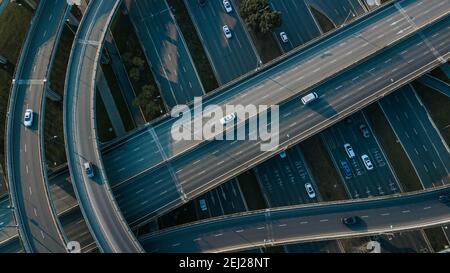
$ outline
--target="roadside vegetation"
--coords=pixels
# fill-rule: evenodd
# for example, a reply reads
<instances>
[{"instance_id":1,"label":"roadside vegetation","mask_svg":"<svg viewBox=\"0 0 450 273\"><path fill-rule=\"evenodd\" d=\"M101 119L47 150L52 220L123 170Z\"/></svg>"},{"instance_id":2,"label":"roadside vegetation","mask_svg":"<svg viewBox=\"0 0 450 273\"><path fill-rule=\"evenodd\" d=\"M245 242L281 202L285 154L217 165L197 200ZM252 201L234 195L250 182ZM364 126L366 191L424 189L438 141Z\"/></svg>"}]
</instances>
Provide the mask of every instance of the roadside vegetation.
<instances>
[{"instance_id":1,"label":"roadside vegetation","mask_svg":"<svg viewBox=\"0 0 450 273\"><path fill-rule=\"evenodd\" d=\"M271 10L267 0L236 0L236 4L238 5L238 11L243 19L252 39L256 49L261 58L262 63L266 63L282 55L281 50L273 34L274 29L282 25L282 16L280 12Z\"/></svg>"},{"instance_id":2,"label":"roadside vegetation","mask_svg":"<svg viewBox=\"0 0 450 273\"><path fill-rule=\"evenodd\" d=\"M440 133L449 147L450 145L450 98L444 95L439 92L425 86L416 81L412 83L414 87L429 113Z\"/></svg>"},{"instance_id":3,"label":"roadside vegetation","mask_svg":"<svg viewBox=\"0 0 450 273\"><path fill-rule=\"evenodd\" d=\"M63 117L63 100L56 102L46 98L46 102L44 122L44 131L45 153L46 160L49 167L49 171L51 174L52 169L66 163L65 144L64 140ZM50 76L50 87L52 90L63 98L64 94L65 79L68 61L74 37L73 31L69 27L65 26L61 35Z\"/></svg>"},{"instance_id":4,"label":"roadside vegetation","mask_svg":"<svg viewBox=\"0 0 450 273\"><path fill-rule=\"evenodd\" d=\"M214 90L218 88L218 83L208 59L202 44L198 36L197 32L188 12L183 0L167 0L168 3L172 8L173 13L176 19L186 43L192 57L195 66L198 72L201 81L204 88L207 93Z\"/></svg>"},{"instance_id":5,"label":"roadside vegetation","mask_svg":"<svg viewBox=\"0 0 450 273\"><path fill-rule=\"evenodd\" d=\"M442 227L436 227L432 228L424 229L424 231L429 242L435 253L443 250L449 247L449 242L448 242L444 233L442 229Z\"/></svg>"},{"instance_id":6,"label":"roadside vegetation","mask_svg":"<svg viewBox=\"0 0 450 273\"><path fill-rule=\"evenodd\" d=\"M150 69L149 65L145 60L144 52L135 33L134 28L130 20L126 15L119 13L112 27L112 31L119 51L121 55L126 69L129 75L131 83L137 95L134 105L141 107L147 121L151 121L157 118L166 112L165 107L159 92L148 93L148 90L159 90ZM140 95L145 92L147 94Z\"/></svg>"},{"instance_id":7,"label":"roadside vegetation","mask_svg":"<svg viewBox=\"0 0 450 273\"><path fill-rule=\"evenodd\" d=\"M10 3L0 15L0 54L8 60L9 64L5 67L0 66L0 138L0 168L2 168L4 173L5 162L4 139L6 127L6 117L9 97L14 69L19 56L21 47L26 35L33 13L28 8L11 3ZM1 183L0 188L0 195L6 191L5 183Z\"/></svg>"},{"instance_id":8,"label":"roadside vegetation","mask_svg":"<svg viewBox=\"0 0 450 273\"><path fill-rule=\"evenodd\" d=\"M253 171L254 170L250 170L241 174L237 178L243 195L248 207L249 211L264 209L268 207L265 201L259 184Z\"/></svg>"},{"instance_id":9,"label":"roadside vegetation","mask_svg":"<svg viewBox=\"0 0 450 273\"><path fill-rule=\"evenodd\" d=\"M313 7L312 6L308 7L310 8L311 12L313 15L317 20L316 20L319 26L323 33L326 33L335 29L335 26L331 20L326 16Z\"/></svg>"}]
</instances>

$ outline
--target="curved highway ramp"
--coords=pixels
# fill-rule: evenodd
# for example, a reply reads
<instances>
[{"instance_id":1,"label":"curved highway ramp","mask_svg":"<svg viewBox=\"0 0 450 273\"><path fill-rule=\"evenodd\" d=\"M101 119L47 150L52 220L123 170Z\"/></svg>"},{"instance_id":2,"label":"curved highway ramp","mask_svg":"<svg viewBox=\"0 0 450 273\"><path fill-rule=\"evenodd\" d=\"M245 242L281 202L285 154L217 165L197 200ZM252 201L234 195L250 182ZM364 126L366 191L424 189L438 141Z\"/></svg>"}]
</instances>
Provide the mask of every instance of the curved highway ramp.
<instances>
[{"instance_id":1,"label":"curved highway ramp","mask_svg":"<svg viewBox=\"0 0 450 273\"><path fill-rule=\"evenodd\" d=\"M45 94L49 84L47 80L49 76L53 59L66 16L70 9L66 1L48 0L41 0L24 44L16 71L9 103L9 114L7 122L6 140L7 154L7 168L11 198L20 235L26 252L66 252L65 241L61 228L49 198L46 168L46 163L43 146L43 126L45 103ZM26 109L32 109L34 113L34 122L32 127L28 128L24 126L23 119Z\"/></svg>"},{"instance_id":2,"label":"curved highway ramp","mask_svg":"<svg viewBox=\"0 0 450 273\"><path fill-rule=\"evenodd\" d=\"M101 252L142 252L141 246L123 219L116 205L108 184L101 162L96 131L95 108L95 85L96 73L99 62L99 58L107 30L121 1L101 0L91 0L80 24L74 41L67 71L65 91L64 110L64 129L69 167L73 184L83 215L92 234ZM90 179L86 174L82 165L87 162L91 162L94 168L95 176Z\"/></svg>"}]
</instances>

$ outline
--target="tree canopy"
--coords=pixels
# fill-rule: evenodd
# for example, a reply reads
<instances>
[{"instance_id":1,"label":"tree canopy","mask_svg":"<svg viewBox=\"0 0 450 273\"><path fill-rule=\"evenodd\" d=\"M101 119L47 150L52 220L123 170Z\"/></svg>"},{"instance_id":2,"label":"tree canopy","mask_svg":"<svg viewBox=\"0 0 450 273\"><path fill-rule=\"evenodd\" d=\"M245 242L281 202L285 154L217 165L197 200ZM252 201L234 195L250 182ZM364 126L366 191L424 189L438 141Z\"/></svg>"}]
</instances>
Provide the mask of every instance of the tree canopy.
<instances>
[{"instance_id":1,"label":"tree canopy","mask_svg":"<svg viewBox=\"0 0 450 273\"><path fill-rule=\"evenodd\" d=\"M249 29L256 34L262 34L262 35L270 33L277 27L281 26L282 20L281 16L281 12L272 10L267 0L242 0L240 6L240 13Z\"/></svg>"}]
</instances>

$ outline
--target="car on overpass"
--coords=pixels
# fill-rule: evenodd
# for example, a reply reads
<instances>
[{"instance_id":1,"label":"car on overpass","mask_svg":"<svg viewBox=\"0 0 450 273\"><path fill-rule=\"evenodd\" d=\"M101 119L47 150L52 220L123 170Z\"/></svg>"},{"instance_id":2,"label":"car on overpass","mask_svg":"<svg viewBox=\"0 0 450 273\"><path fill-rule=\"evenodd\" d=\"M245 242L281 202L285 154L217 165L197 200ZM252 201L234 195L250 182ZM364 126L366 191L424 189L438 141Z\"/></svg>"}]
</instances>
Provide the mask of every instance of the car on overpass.
<instances>
[{"instance_id":1,"label":"car on overpass","mask_svg":"<svg viewBox=\"0 0 450 273\"><path fill-rule=\"evenodd\" d=\"M28 109L25 111L24 118L24 126L28 128L32 127L33 123L33 111L32 109Z\"/></svg>"}]
</instances>

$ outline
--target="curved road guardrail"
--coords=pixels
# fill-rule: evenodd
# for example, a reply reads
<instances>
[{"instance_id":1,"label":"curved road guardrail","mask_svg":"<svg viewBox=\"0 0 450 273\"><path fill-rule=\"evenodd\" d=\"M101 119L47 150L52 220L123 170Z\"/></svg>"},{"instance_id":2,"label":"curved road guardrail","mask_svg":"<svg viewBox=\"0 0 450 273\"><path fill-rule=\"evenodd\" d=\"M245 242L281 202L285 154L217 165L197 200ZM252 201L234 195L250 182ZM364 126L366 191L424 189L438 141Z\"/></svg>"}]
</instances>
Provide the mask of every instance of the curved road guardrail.
<instances>
[{"instance_id":1,"label":"curved road guardrail","mask_svg":"<svg viewBox=\"0 0 450 273\"><path fill-rule=\"evenodd\" d=\"M55 4L45 0L41 0L32 22L22 49L16 70L10 97L6 131L7 165L10 194L19 231L26 252L66 252L65 239L54 209L49 197L44 149L43 132L46 88L48 88L48 80L57 46L66 16L70 9L65 1L60 1ZM27 108L31 108L36 116L34 124L31 128L24 128L22 115Z\"/></svg>"},{"instance_id":2,"label":"curved road guardrail","mask_svg":"<svg viewBox=\"0 0 450 273\"><path fill-rule=\"evenodd\" d=\"M101 53L106 32L121 2L120 0L113 1L109 0L91 0L81 22L76 34L70 57L66 78L64 108L64 131L66 143L66 149L71 176L80 207L92 234L102 252L142 252L141 246L123 219L112 194L104 171L99 153L99 145L96 132L95 109L95 81L97 68L99 64L99 57ZM91 179L86 176L83 166L84 162L91 162L95 170L95 177Z\"/></svg>"}]
</instances>

